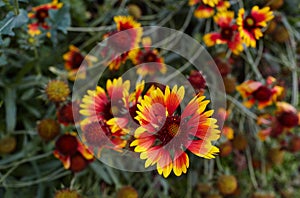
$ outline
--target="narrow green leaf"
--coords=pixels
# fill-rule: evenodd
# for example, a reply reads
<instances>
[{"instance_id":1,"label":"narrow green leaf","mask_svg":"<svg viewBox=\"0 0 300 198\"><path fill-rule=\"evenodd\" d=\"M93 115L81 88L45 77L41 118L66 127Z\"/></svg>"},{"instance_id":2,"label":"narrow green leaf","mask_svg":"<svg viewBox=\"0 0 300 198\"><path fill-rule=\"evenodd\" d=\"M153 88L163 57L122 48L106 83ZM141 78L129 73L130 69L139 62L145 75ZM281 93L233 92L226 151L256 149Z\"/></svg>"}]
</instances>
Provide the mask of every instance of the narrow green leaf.
<instances>
[{"instance_id":1,"label":"narrow green leaf","mask_svg":"<svg viewBox=\"0 0 300 198\"><path fill-rule=\"evenodd\" d=\"M17 111L16 102L16 89L9 88L5 88L5 97L4 104L5 102L6 120L6 130L9 131L7 132L14 131L16 124L16 116Z\"/></svg>"},{"instance_id":2,"label":"narrow green leaf","mask_svg":"<svg viewBox=\"0 0 300 198\"><path fill-rule=\"evenodd\" d=\"M99 162L94 162L90 164L91 167L99 177L103 179L107 184L113 184L112 179L110 177L106 172Z\"/></svg>"},{"instance_id":3,"label":"narrow green leaf","mask_svg":"<svg viewBox=\"0 0 300 198\"><path fill-rule=\"evenodd\" d=\"M0 20L0 35L5 35L14 36L15 34L13 31L14 28L16 28L20 27L25 24L26 24L28 20L27 11L20 9L18 15L15 15L15 13L11 11L6 16L1 22Z\"/></svg>"}]
</instances>

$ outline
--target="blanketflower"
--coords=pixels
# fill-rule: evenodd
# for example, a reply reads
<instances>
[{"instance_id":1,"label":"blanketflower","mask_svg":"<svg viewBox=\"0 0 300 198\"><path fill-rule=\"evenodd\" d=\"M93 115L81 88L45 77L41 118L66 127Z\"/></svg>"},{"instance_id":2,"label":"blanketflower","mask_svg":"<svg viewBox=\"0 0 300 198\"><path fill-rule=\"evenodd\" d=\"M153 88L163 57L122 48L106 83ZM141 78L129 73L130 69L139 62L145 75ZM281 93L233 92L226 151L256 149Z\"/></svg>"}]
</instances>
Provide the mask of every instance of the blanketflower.
<instances>
[{"instance_id":1,"label":"blanketflower","mask_svg":"<svg viewBox=\"0 0 300 198\"><path fill-rule=\"evenodd\" d=\"M220 32L207 33L209 34L204 35L203 39L205 43L208 47L218 44L227 44L229 48L233 53L238 55L242 50L243 52L243 43L240 34L237 30L237 25L233 23L234 17L234 12L232 11L227 11L223 12L219 12L216 16L215 14L214 20L220 28Z\"/></svg>"},{"instance_id":2,"label":"blanketflower","mask_svg":"<svg viewBox=\"0 0 300 198\"><path fill-rule=\"evenodd\" d=\"M58 108L56 113L58 122L66 126L70 125L74 125L75 123L76 120L77 122L79 115L79 101L74 101L72 102L68 102L65 104L64 104Z\"/></svg>"},{"instance_id":3,"label":"blanketflower","mask_svg":"<svg viewBox=\"0 0 300 198\"><path fill-rule=\"evenodd\" d=\"M41 34L41 30L39 28L39 24L37 23L31 23L33 24L28 24L27 28L28 26L28 32L30 36L34 36L39 35Z\"/></svg>"},{"instance_id":4,"label":"blanketflower","mask_svg":"<svg viewBox=\"0 0 300 198\"><path fill-rule=\"evenodd\" d=\"M112 149L117 151L121 151L121 149L125 147L127 142L124 137L127 133L127 131L126 131L121 128L115 125L115 129L116 130L112 131L110 126L105 122L101 120L97 121L92 121L88 119L85 119L80 123L82 132L82 141L95 153L98 158L99 156L100 158L102 149L106 148L108 149Z\"/></svg>"},{"instance_id":5,"label":"blanketflower","mask_svg":"<svg viewBox=\"0 0 300 198\"><path fill-rule=\"evenodd\" d=\"M274 16L272 10L271 12L269 7L265 7L260 9L258 6L254 6L248 15L245 15L245 11L244 8L241 8L238 13L237 23L239 27L238 28L239 31L244 43L245 43L247 47L250 46L255 48L256 46L256 40L257 40L264 35L263 34L261 30L262 28L267 26L267 22L274 18Z\"/></svg>"},{"instance_id":6,"label":"blanketflower","mask_svg":"<svg viewBox=\"0 0 300 198\"><path fill-rule=\"evenodd\" d=\"M126 108L126 101L123 99L129 96L130 81L126 80L124 83L121 77L120 78L111 80L107 80L106 87L106 92L101 86L97 86L95 90L88 90L86 95L84 96L80 105L81 108L80 113L85 116L92 121L103 121L105 122L112 118L117 116L123 112Z\"/></svg>"},{"instance_id":7,"label":"blanketflower","mask_svg":"<svg viewBox=\"0 0 300 198\"><path fill-rule=\"evenodd\" d=\"M141 49L131 50L129 53L129 57L135 65L139 65L137 69L137 73L142 76L151 75L152 75L159 71L160 72L164 74L165 73L167 69L164 63L164 58L160 57L157 49L151 49L151 42L152 44L151 38L147 37L148 38L143 38L142 41L143 49Z\"/></svg>"},{"instance_id":8,"label":"blanketflower","mask_svg":"<svg viewBox=\"0 0 300 198\"><path fill-rule=\"evenodd\" d=\"M114 117L107 121L107 123L111 128L112 132L118 131L120 128L127 132L129 134L137 128L137 126L138 122L134 119L137 115L136 110L137 112L137 106L140 102L142 97L142 92L144 91L145 85L144 81L142 81L136 84L134 92L130 93L129 97L123 99L128 102L126 102L126 110L125 110L120 114Z\"/></svg>"},{"instance_id":9,"label":"blanketflower","mask_svg":"<svg viewBox=\"0 0 300 198\"><path fill-rule=\"evenodd\" d=\"M60 9L63 5L63 3L59 3L58 0L53 0L51 3L43 4L32 8L32 13L31 11L28 15L28 17L35 20L36 22L33 23L28 25L29 33L32 36L40 34L42 32L39 30L39 26L40 27L46 30L50 28L46 22L46 18L50 17L49 16L49 10L55 10Z\"/></svg>"},{"instance_id":10,"label":"blanketflower","mask_svg":"<svg viewBox=\"0 0 300 198\"><path fill-rule=\"evenodd\" d=\"M277 106L276 117L277 121L284 127L289 129L299 125L300 119L299 115L300 115L295 108L295 107L285 102L277 102L276 105Z\"/></svg>"},{"instance_id":11,"label":"blanketflower","mask_svg":"<svg viewBox=\"0 0 300 198\"><path fill-rule=\"evenodd\" d=\"M124 49L131 49L138 48L139 44L141 40L142 34L141 24L134 20L135 19L131 16L115 16L114 19L115 24L116 22L116 27L117 27L115 31L110 32L103 37L106 38L115 35L114 37L114 38L109 39L108 47L113 48L118 51ZM118 70L121 65L127 60L129 52L126 52L121 55L117 56L113 54L112 53L110 61L108 64L110 70ZM127 30L126 31L120 34L114 35L119 32Z\"/></svg>"},{"instance_id":12,"label":"blanketflower","mask_svg":"<svg viewBox=\"0 0 300 198\"><path fill-rule=\"evenodd\" d=\"M76 134L72 132L73 133L67 133L63 135L58 138L55 144L55 149L53 153L55 157L59 159L63 164L65 169L69 169L74 172L78 172L83 170L88 164L94 160L94 157L92 153L77 139Z\"/></svg>"},{"instance_id":13,"label":"blanketflower","mask_svg":"<svg viewBox=\"0 0 300 198\"><path fill-rule=\"evenodd\" d=\"M89 55L85 56L83 54L78 48L73 45L70 45L69 47L69 51L64 54L63 57L65 64L64 63L65 68L68 72L68 78L71 80L75 80L76 76L78 78L85 78L86 76L86 71L84 70L80 70L80 73L78 72L81 65L85 69L86 67L91 65L91 62L95 61L97 59L94 57Z\"/></svg>"},{"instance_id":14,"label":"blanketflower","mask_svg":"<svg viewBox=\"0 0 300 198\"><path fill-rule=\"evenodd\" d=\"M277 102L276 105L276 111L274 116L268 114L266 115L260 116L258 120L258 124L263 126L267 126L268 127L264 129L259 132L258 135L261 140L264 141L268 136L277 137L282 134L289 131L300 124L300 113L298 113L295 107L285 102Z\"/></svg>"},{"instance_id":15,"label":"blanketflower","mask_svg":"<svg viewBox=\"0 0 300 198\"><path fill-rule=\"evenodd\" d=\"M197 4L198 6L194 12L194 16L197 18L201 19L202 18L208 18L212 17L215 13L215 7L217 11L226 11L230 6L230 5L229 1L217 0L189 0L189 5L192 6Z\"/></svg>"},{"instance_id":16,"label":"blanketflower","mask_svg":"<svg viewBox=\"0 0 300 198\"><path fill-rule=\"evenodd\" d=\"M277 101L277 97L281 95L284 89L283 87L279 86L273 86L272 88L272 84L276 81L274 77L268 77L265 85L262 83L257 81L249 80L248 80L244 82L235 88L239 91L239 92L245 101L244 100L244 104L247 108L251 108L254 104L256 102L258 102L258 109L262 109L265 107L274 104L272 103Z\"/></svg>"},{"instance_id":17,"label":"blanketflower","mask_svg":"<svg viewBox=\"0 0 300 198\"><path fill-rule=\"evenodd\" d=\"M144 96L139 105L136 118L141 126L137 128L134 135L135 139L130 145L135 147L133 151L141 153L140 158L145 160L145 167L156 164L157 172L167 178L172 170L178 176L186 172L189 165L189 157L185 151L188 150L197 156L210 159L220 150L210 142L217 140L221 133L217 129L216 120L209 117L213 114L213 110L205 111L206 107L210 100L204 100L205 96L197 95L189 102L181 114L176 111L183 100L185 91L183 87L178 88L174 86L171 91L168 85L163 92L160 88L152 89L149 94Z\"/></svg>"}]
</instances>

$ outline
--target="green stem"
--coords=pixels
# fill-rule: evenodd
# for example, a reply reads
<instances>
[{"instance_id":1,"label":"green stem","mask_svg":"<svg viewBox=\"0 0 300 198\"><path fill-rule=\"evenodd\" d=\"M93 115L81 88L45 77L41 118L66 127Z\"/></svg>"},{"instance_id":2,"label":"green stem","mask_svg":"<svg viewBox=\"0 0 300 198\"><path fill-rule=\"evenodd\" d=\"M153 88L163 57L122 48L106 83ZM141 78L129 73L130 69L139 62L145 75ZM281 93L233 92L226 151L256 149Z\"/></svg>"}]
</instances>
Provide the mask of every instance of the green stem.
<instances>
[{"instance_id":1,"label":"green stem","mask_svg":"<svg viewBox=\"0 0 300 198\"><path fill-rule=\"evenodd\" d=\"M3 182L0 186L2 186L8 188L19 188L26 187L38 184L42 182L47 182L55 180L70 174L70 171L66 171L62 168L48 175L37 180L32 181L22 182L11 183L7 184Z\"/></svg>"},{"instance_id":2,"label":"green stem","mask_svg":"<svg viewBox=\"0 0 300 198\"><path fill-rule=\"evenodd\" d=\"M260 61L260 59L255 59L257 60L255 61L254 61L252 56L247 47L245 50L245 51L248 63L250 64L251 68L255 74L258 80L263 82L264 80L259 70L258 69L258 65ZM257 57L259 58L259 56Z\"/></svg>"},{"instance_id":3,"label":"green stem","mask_svg":"<svg viewBox=\"0 0 300 198\"><path fill-rule=\"evenodd\" d=\"M14 0L15 7L15 11L14 9L15 12L15 15L19 15L19 5L18 0Z\"/></svg>"},{"instance_id":4,"label":"green stem","mask_svg":"<svg viewBox=\"0 0 300 198\"><path fill-rule=\"evenodd\" d=\"M44 158L49 156L53 153L51 150L50 152L39 155L24 159L18 162L14 162L10 164L6 165L0 166L0 169L5 169L13 166L17 166L22 164L28 162Z\"/></svg>"},{"instance_id":5,"label":"green stem","mask_svg":"<svg viewBox=\"0 0 300 198\"><path fill-rule=\"evenodd\" d=\"M228 100L234 104L234 105L242 110L242 114L243 113L255 120L257 119L257 118L256 114L253 113L249 110L241 103L238 101L233 97L229 95L226 96Z\"/></svg>"},{"instance_id":6,"label":"green stem","mask_svg":"<svg viewBox=\"0 0 300 198\"><path fill-rule=\"evenodd\" d=\"M107 26L93 27L68 27L67 30L71 32L93 32L108 31L113 30L115 27L115 25L109 25L111 26Z\"/></svg>"},{"instance_id":7,"label":"green stem","mask_svg":"<svg viewBox=\"0 0 300 198\"><path fill-rule=\"evenodd\" d=\"M250 149L251 148L247 147L246 150L247 163L250 176L251 181L253 186L257 191L258 188L258 184L255 176L254 169L252 163L252 159Z\"/></svg>"}]
</instances>

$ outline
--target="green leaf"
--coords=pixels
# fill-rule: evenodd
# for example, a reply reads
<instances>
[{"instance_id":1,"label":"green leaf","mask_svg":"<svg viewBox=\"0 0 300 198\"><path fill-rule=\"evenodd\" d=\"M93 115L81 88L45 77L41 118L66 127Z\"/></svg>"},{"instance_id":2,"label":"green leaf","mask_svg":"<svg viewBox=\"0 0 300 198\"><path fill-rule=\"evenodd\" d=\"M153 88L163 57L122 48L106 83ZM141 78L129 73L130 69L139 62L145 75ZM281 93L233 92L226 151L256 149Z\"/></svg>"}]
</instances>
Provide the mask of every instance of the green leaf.
<instances>
[{"instance_id":1,"label":"green leaf","mask_svg":"<svg viewBox=\"0 0 300 198\"><path fill-rule=\"evenodd\" d=\"M94 162L90 164L90 166L98 176L104 180L107 184L111 184L113 183L111 178L107 173L103 167L99 162Z\"/></svg>"},{"instance_id":2,"label":"green leaf","mask_svg":"<svg viewBox=\"0 0 300 198\"><path fill-rule=\"evenodd\" d=\"M16 89L8 88L6 88L5 91L5 97L4 104L5 102L6 120L6 129L8 132L13 131L14 131L16 124L16 116L17 112L16 101Z\"/></svg>"},{"instance_id":3,"label":"green leaf","mask_svg":"<svg viewBox=\"0 0 300 198\"><path fill-rule=\"evenodd\" d=\"M6 65L7 64L7 60L5 55L3 53L0 57L0 67ZM1 45L1 41L0 43Z\"/></svg>"},{"instance_id":4,"label":"green leaf","mask_svg":"<svg viewBox=\"0 0 300 198\"><path fill-rule=\"evenodd\" d=\"M5 2L4 4L3 0L0 0L0 7L5 6Z\"/></svg>"},{"instance_id":5,"label":"green leaf","mask_svg":"<svg viewBox=\"0 0 300 198\"><path fill-rule=\"evenodd\" d=\"M5 35L14 36L15 34L13 31L14 28L18 28L27 23L28 19L27 13L25 10L21 9L20 8L18 16L17 14L16 16L15 13L11 11L6 16L1 22L0 20L0 35Z\"/></svg>"},{"instance_id":6,"label":"green leaf","mask_svg":"<svg viewBox=\"0 0 300 198\"><path fill-rule=\"evenodd\" d=\"M71 19L69 11L69 6L66 5L61 8L62 9L54 10L49 10L49 18L46 19L46 21L49 25L51 27L50 31L51 35L51 41L52 41L54 45L56 45L58 41L57 40L58 31L61 31L66 34L67 33L67 29L71 24Z\"/></svg>"}]
</instances>

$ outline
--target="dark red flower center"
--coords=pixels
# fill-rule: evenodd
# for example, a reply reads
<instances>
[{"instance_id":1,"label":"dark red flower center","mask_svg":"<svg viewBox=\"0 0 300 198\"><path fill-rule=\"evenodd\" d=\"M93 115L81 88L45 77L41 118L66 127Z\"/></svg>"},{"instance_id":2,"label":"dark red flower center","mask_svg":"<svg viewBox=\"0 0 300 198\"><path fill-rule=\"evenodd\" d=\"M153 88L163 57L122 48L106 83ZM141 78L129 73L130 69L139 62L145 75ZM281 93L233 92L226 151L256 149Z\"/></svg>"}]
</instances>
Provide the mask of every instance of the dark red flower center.
<instances>
[{"instance_id":1,"label":"dark red flower center","mask_svg":"<svg viewBox=\"0 0 300 198\"><path fill-rule=\"evenodd\" d=\"M157 56L154 52L150 51L146 52L143 56L140 57L141 63L153 62L157 62Z\"/></svg>"},{"instance_id":2,"label":"dark red flower center","mask_svg":"<svg viewBox=\"0 0 300 198\"><path fill-rule=\"evenodd\" d=\"M255 99L261 102L265 102L269 100L270 100L271 96L272 96L272 92L268 87L264 86L260 86L257 90L252 93L254 94L252 94Z\"/></svg>"},{"instance_id":3,"label":"dark red flower center","mask_svg":"<svg viewBox=\"0 0 300 198\"><path fill-rule=\"evenodd\" d=\"M44 23L46 18L47 18L49 14L48 13L48 8L42 8L38 10L37 9L35 16L39 23Z\"/></svg>"},{"instance_id":4,"label":"dark red flower center","mask_svg":"<svg viewBox=\"0 0 300 198\"><path fill-rule=\"evenodd\" d=\"M73 156L71 157L70 170L74 172L78 172L83 170L88 165L88 161L78 152Z\"/></svg>"},{"instance_id":5,"label":"dark red flower center","mask_svg":"<svg viewBox=\"0 0 300 198\"><path fill-rule=\"evenodd\" d=\"M244 24L244 29L252 31L250 30L253 30L255 27L256 29L257 24L256 26L256 22L254 18L250 16L248 16L244 19L243 26Z\"/></svg>"},{"instance_id":6,"label":"dark red flower center","mask_svg":"<svg viewBox=\"0 0 300 198\"><path fill-rule=\"evenodd\" d=\"M71 67L74 69L78 69L83 61L84 61L84 58L81 53L77 52L73 52L71 62Z\"/></svg>"},{"instance_id":7,"label":"dark red flower center","mask_svg":"<svg viewBox=\"0 0 300 198\"><path fill-rule=\"evenodd\" d=\"M223 29L222 27L221 34L221 38L225 40L230 41L232 40L233 34L234 33L231 27L224 27Z\"/></svg>"},{"instance_id":8,"label":"dark red flower center","mask_svg":"<svg viewBox=\"0 0 300 198\"><path fill-rule=\"evenodd\" d=\"M111 131L109 127L103 122L93 122L83 127L83 135L85 138L88 144L92 145L93 146L101 146L104 142L106 137L104 136L110 137L111 135Z\"/></svg>"},{"instance_id":9,"label":"dark red flower center","mask_svg":"<svg viewBox=\"0 0 300 198\"><path fill-rule=\"evenodd\" d=\"M196 91L198 91L204 89L205 89L206 85L206 81L200 72L199 72L195 70L193 70L190 75L188 79L188 80Z\"/></svg>"},{"instance_id":10,"label":"dark red flower center","mask_svg":"<svg viewBox=\"0 0 300 198\"><path fill-rule=\"evenodd\" d=\"M135 118L137 115L136 111L138 110L137 105L137 104L129 108L129 113L132 119L135 123L139 125L139 123Z\"/></svg>"},{"instance_id":11,"label":"dark red flower center","mask_svg":"<svg viewBox=\"0 0 300 198\"><path fill-rule=\"evenodd\" d=\"M69 134L64 134L66 135L62 135L56 142L56 150L58 150L61 154L66 155L70 155L70 156L74 155L77 151L78 144L77 139L76 137Z\"/></svg>"},{"instance_id":12,"label":"dark red flower center","mask_svg":"<svg viewBox=\"0 0 300 198\"><path fill-rule=\"evenodd\" d=\"M66 125L70 124L74 124L75 123L74 120L72 107L72 103L71 102L67 104L62 106L58 111L57 113L58 121L63 124Z\"/></svg>"},{"instance_id":13,"label":"dark red flower center","mask_svg":"<svg viewBox=\"0 0 300 198\"><path fill-rule=\"evenodd\" d=\"M113 118L112 109L111 111L112 105L111 107L111 102L109 101L108 103L104 104L104 107L102 112L100 112L100 114L105 120L109 120L109 119Z\"/></svg>"},{"instance_id":14,"label":"dark red flower center","mask_svg":"<svg viewBox=\"0 0 300 198\"><path fill-rule=\"evenodd\" d=\"M278 122L285 127L291 128L297 126L299 121L299 119L296 113L292 112L284 112L282 113L278 116L277 117Z\"/></svg>"},{"instance_id":15,"label":"dark red flower center","mask_svg":"<svg viewBox=\"0 0 300 198\"><path fill-rule=\"evenodd\" d=\"M128 31L122 32L118 31L114 31L110 33L109 32L109 36L114 36L109 39L109 47L111 47L117 51L117 52L121 52L130 50L132 46L132 39ZM125 28L124 30L126 30Z\"/></svg>"},{"instance_id":16,"label":"dark red flower center","mask_svg":"<svg viewBox=\"0 0 300 198\"><path fill-rule=\"evenodd\" d=\"M168 116L163 126L156 134L157 138L160 140L162 145L165 145L171 141L174 137L179 135L180 133L180 116Z\"/></svg>"}]
</instances>

